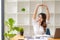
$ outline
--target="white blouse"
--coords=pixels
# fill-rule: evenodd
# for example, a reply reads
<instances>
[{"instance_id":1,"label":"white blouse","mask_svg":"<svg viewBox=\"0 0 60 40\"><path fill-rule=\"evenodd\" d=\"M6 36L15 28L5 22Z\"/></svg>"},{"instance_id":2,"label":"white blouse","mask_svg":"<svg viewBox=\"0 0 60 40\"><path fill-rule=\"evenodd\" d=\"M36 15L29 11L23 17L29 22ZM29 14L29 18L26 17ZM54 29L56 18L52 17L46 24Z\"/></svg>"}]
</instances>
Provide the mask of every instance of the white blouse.
<instances>
[{"instance_id":1,"label":"white blouse","mask_svg":"<svg viewBox=\"0 0 60 40\"><path fill-rule=\"evenodd\" d=\"M40 27L38 23L36 20L32 19L32 23L34 31L35 36L36 35L40 35L44 34L44 29L41 25ZM45 22L48 23L48 21Z\"/></svg>"}]
</instances>

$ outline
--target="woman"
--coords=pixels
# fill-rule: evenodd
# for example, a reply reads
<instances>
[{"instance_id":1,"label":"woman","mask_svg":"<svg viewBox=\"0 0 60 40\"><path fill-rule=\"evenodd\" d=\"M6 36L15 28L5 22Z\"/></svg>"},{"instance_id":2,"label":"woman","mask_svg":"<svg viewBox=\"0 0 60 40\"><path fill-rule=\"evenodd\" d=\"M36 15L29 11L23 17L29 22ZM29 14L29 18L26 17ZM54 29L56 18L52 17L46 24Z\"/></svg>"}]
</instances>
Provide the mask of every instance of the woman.
<instances>
[{"instance_id":1,"label":"woman","mask_svg":"<svg viewBox=\"0 0 60 40\"><path fill-rule=\"evenodd\" d=\"M34 29L34 33L35 35L42 35L45 34L47 25L50 18L50 14L47 5L41 4L42 5L39 4L36 6L36 9L34 10L34 13L32 18L32 24ZM46 7L46 13L39 13L38 16L37 16L37 11L38 11L38 9L41 6L43 8L43 7ZM37 17L36 16L37 16Z\"/></svg>"}]
</instances>

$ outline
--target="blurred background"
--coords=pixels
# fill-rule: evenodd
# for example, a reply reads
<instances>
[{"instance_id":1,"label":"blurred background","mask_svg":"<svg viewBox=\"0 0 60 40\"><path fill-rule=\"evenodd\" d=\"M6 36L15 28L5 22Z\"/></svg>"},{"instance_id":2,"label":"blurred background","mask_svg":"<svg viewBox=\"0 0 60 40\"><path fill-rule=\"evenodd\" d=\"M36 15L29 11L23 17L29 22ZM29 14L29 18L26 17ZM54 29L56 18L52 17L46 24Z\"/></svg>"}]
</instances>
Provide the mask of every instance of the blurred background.
<instances>
[{"instance_id":1,"label":"blurred background","mask_svg":"<svg viewBox=\"0 0 60 40\"><path fill-rule=\"evenodd\" d=\"M60 0L4 0L5 4L4 2L4 18L5 16L4 21L6 21L10 18L12 18L16 21L15 22L14 26L20 27L21 25L24 29L24 35L27 36L33 36L34 34L32 23L32 16L35 8L37 4L42 4L43 3L47 4L48 7L50 12L50 20L48 26L46 27L50 29L50 32L53 37L54 36L55 30L56 28L60 28ZM41 6L38 10L38 13L43 12L45 13L45 9L42 9ZM10 29L8 27L4 26L4 31L6 32ZM20 34L18 32L14 31L12 32L11 33L15 32L13 33L15 34Z\"/></svg>"}]
</instances>

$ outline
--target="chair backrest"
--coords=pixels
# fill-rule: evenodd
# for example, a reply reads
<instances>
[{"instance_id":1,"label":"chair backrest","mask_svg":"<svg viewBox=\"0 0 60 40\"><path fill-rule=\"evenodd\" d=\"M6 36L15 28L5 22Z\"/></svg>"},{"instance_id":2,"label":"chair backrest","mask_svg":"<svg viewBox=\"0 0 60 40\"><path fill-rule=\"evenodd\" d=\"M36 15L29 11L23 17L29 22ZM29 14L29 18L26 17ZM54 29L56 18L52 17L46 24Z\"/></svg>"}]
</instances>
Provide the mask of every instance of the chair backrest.
<instances>
[{"instance_id":1,"label":"chair backrest","mask_svg":"<svg viewBox=\"0 0 60 40\"><path fill-rule=\"evenodd\" d=\"M50 35L50 31L48 27L46 30L46 34L49 35Z\"/></svg>"}]
</instances>

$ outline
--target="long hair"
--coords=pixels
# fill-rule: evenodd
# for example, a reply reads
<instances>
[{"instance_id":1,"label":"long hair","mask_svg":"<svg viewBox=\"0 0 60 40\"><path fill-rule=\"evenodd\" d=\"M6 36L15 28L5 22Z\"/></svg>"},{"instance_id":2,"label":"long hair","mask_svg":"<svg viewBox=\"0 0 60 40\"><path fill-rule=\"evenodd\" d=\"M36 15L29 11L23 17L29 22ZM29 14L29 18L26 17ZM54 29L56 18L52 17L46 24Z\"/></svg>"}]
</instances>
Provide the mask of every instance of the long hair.
<instances>
[{"instance_id":1,"label":"long hair","mask_svg":"<svg viewBox=\"0 0 60 40\"><path fill-rule=\"evenodd\" d=\"M39 13L38 16L41 15L43 20L41 23L41 25L44 29L45 33L46 31L46 26L47 28L46 19L46 14L44 13Z\"/></svg>"}]
</instances>

